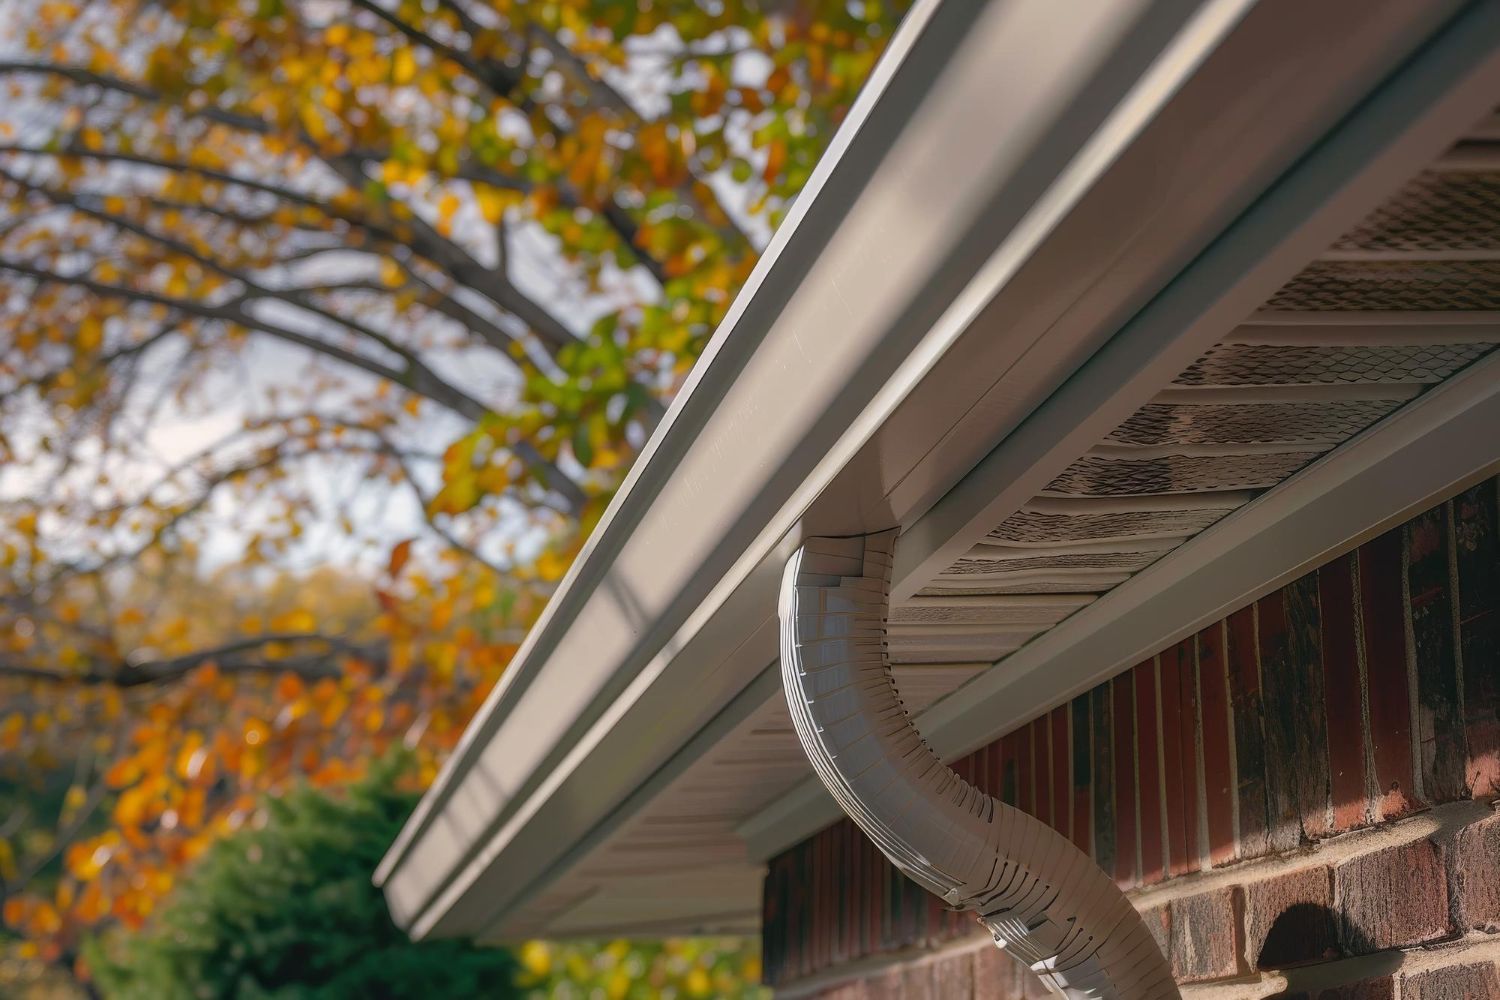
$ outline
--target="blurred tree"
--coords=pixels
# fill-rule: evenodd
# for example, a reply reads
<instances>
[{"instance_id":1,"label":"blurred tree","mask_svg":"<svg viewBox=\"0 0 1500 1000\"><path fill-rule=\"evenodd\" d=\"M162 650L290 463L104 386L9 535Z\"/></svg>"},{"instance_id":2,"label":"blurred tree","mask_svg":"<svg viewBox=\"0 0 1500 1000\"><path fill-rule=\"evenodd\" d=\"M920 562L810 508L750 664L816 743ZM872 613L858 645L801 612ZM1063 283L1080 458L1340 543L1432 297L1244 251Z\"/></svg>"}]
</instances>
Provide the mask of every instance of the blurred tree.
<instances>
[{"instance_id":1,"label":"blurred tree","mask_svg":"<svg viewBox=\"0 0 1500 1000\"><path fill-rule=\"evenodd\" d=\"M739 938L699 938L652 942L525 942L517 953L522 967L516 981L529 1000L651 1000L662 998L734 1000L759 1000L770 995L759 983L761 970L757 945Z\"/></svg>"},{"instance_id":2,"label":"blurred tree","mask_svg":"<svg viewBox=\"0 0 1500 1000\"><path fill-rule=\"evenodd\" d=\"M0 49L0 326L0 780L63 784L57 806L0 835L5 919L42 958L67 964L89 927L142 924L186 861L259 815L261 796L303 776L320 787L348 782L395 742L417 746L428 778L500 673L758 257L888 38L906 0L270 0L16 0ZM318 560L348 567L339 576L306 572Z\"/></svg>"},{"instance_id":3,"label":"blurred tree","mask_svg":"<svg viewBox=\"0 0 1500 1000\"><path fill-rule=\"evenodd\" d=\"M118 931L86 953L104 995L119 1000L192 1000L209 997L231 1000L406 1000L413 997L500 998L517 995L514 960L508 952L454 941L412 942L393 923L370 875L416 800L415 790L398 786L396 769L387 761L337 797L302 786L268 800L265 826L218 840L176 888L167 903L142 932Z\"/></svg>"}]
</instances>

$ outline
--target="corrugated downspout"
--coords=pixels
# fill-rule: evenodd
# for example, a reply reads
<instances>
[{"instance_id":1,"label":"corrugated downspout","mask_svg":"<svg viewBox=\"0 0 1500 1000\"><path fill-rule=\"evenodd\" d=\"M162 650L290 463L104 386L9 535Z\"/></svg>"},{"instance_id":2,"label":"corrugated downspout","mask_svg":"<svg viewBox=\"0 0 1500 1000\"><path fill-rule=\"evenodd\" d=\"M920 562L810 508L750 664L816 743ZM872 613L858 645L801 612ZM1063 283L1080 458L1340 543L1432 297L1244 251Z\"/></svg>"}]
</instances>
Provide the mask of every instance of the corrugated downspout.
<instances>
[{"instance_id":1,"label":"corrugated downspout","mask_svg":"<svg viewBox=\"0 0 1500 1000\"><path fill-rule=\"evenodd\" d=\"M888 666L885 639L894 531L856 538L808 540L790 559L783 578L780 607L782 673L793 722L815 771L844 810L900 870L956 908L975 911L1003 949L1028 965L1049 988L1068 997L1158 1000L1180 996L1159 946L1125 895L1108 876L1066 838L1030 816L974 788L946 766L924 742L901 704Z\"/></svg>"}]
</instances>

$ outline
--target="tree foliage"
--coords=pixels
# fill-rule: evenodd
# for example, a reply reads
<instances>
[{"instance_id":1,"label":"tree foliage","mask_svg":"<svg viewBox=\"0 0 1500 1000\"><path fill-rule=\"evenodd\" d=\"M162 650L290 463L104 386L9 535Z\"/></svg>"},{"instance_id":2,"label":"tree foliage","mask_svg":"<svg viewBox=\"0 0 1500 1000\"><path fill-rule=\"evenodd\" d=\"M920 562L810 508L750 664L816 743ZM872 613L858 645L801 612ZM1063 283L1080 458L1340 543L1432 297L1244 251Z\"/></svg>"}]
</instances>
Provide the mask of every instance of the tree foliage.
<instances>
[{"instance_id":1,"label":"tree foliage","mask_svg":"<svg viewBox=\"0 0 1500 1000\"><path fill-rule=\"evenodd\" d=\"M528 1000L697 1000L704 997L719 1000L764 1000L770 992L760 987L761 969L757 946L740 938L697 938L650 942L525 942L517 952L521 967L516 982Z\"/></svg>"},{"instance_id":2,"label":"tree foliage","mask_svg":"<svg viewBox=\"0 0 1500 1000\"><path fill-rule=\"evenodd\" d=\"M119 933L88 956L100 986L111 1000L273 1000L404 1000L411 997L502 998L515 995L515 963L509 952L453 941L412 942L394 925L370 875L416 800L414 791L397 786L395 770L388 762L335 798L302 786L268 801L264 826L240 831L215 843L184 879L144 931Z\"/></svg>"},{"instance_id":3,"label":"tree foliage","mask_svg":"<svg viewBox=\"0 0 1500 1000\"><path fill-rule=\"evenodd\" d=\"M0 488L0 780L62 794L0 835L5 920L41 958L68 964L90 928L143 925L183 867L218 838L259 821L263 796L304 778L319 787L348 783L394 744L413 745L428 779L501 672L757 259L889 36L903 0L162 0L17 0L0 62Z\"/></svg>"}]
</instances>

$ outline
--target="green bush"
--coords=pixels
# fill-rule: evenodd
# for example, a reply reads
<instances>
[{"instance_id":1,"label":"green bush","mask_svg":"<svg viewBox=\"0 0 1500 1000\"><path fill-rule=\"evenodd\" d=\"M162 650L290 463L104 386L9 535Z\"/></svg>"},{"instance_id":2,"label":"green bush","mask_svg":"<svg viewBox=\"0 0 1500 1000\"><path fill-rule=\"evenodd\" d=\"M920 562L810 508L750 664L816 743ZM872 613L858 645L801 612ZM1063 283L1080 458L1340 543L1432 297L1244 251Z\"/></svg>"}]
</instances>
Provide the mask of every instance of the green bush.
<instances>
[{"instance_id":1,"label":"green bush","mask_svg":"<svg viewBox=\"0 0 1500 1000\"><path fill-rule=\"evenodd\" d=\"M409 998L514 998L515 963L509 952L452 941L412 942L393 924L380 891L371 884L371 873L414 805L415 796L398 788L399 767L390 764L337 798L305 788L268 801L264 827L237 832L216 843L182 880L165 906L141 933L115 935L89 948L88 959L101 991L111 1000L405 1000Z\"/></svg>"}]
</instances>

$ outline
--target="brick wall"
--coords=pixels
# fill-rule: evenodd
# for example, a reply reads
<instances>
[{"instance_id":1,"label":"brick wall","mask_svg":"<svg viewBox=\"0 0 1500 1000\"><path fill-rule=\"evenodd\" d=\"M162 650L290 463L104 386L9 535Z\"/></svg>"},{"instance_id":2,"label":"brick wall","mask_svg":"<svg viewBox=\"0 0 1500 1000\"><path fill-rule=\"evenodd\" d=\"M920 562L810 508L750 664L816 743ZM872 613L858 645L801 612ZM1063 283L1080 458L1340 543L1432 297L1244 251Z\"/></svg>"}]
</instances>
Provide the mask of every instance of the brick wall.
<instances>
[{"instance_id":1,"label":"brick wall","mask_svg":"<svg viewBox=\"0 0 1500 1000\"><path fill-rule=\"evenodd\" d=\"M1277 591L966 757L954 766L972 782L1063 831L1117 878L1159 931L1180 982L1225 997L1279 995L1339 998L1500 997L1500 821L1488 804L1500 790L1500 504L1491 479ZM1044 994L976 934L976 925L898 875L847 820L771 860L765 885L764 940L766 980L789 994L836 996L1018 997Z\"/></svg>"}]
</instances>

